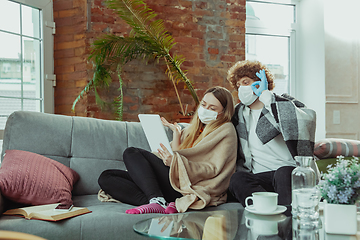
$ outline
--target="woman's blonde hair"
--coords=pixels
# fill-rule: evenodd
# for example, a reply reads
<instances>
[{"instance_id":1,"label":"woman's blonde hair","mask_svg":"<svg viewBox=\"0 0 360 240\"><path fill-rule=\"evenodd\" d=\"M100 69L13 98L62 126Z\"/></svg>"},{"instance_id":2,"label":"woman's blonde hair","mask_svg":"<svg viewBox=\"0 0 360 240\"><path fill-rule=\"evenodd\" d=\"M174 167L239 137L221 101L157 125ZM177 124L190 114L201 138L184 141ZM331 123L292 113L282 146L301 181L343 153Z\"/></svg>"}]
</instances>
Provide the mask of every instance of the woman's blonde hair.
<instances>
[{"instance_id":1,"label":"woman's blonde hair","mask_svg":"<svg viewBox=\"0 0 360 240\"><path fill-rule=\"evenodd\" d=\"M223 111L218 115L219 117L214 121L206 125L201 122L196 111L191 121L186 133L187 134L180 145L180 149L190 148L200 142L202 139L225 123L230 122L232 117L234 113L234 101L230 91L223 87L215 86L205 91L204 96L208 93L212 93L219 101L223 107ZM198 108L201 106L199 104ZM203 130L201 133L201 128Z\"/></svg>"}]
</instances>

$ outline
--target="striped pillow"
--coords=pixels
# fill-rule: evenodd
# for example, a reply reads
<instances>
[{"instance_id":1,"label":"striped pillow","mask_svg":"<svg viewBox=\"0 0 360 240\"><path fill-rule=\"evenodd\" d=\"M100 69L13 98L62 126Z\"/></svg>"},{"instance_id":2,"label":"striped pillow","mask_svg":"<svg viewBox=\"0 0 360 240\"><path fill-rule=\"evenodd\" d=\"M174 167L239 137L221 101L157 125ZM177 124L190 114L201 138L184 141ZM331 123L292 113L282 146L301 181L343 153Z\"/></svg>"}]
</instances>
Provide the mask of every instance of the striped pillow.
<instances>
[{"instance_id":1,"label":"striped pillow","mask_svg":"<svg viewBox=\"0 0 360 240\"><path fill-rule=\"evenodd\" d=\"M358 158L360 155L360 141L358 140L342 139L332 138L328 138L316 142L315 145L314 151L314 155L320 159L329 158L335 158L340 155L347 157L357 156Z\"/></svg>"}]
</instances>

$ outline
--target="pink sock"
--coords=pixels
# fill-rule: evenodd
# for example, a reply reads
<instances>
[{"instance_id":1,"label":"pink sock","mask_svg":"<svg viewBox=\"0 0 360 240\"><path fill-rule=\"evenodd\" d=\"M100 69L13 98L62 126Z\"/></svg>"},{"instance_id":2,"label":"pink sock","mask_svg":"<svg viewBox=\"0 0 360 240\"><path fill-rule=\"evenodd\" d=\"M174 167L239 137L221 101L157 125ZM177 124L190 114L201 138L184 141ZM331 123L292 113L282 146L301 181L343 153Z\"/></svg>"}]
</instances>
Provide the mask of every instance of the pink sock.
<instances>
[{"instance_id":1,"label":"pink sock","mask_svg":"<svg viewBox=\"0 0 360 240\"><path fill-rule=\"evenodd\" d=\"M171 204L170 202L165 210L166 215L167 214L171 214L178 213L177 209L176 208L175 202L171 202Z\"/></svg>"},{"instance_id":2,"label":"pink sock","mask_svg":"<svg viewBox=\"0 0 360 240\"><path fill-rule=\"evenodd\" d=\"M165 209L160 205L156 203L152 203L150 204L142 205L138 207L131 209L126 210L126 213L129 214L138 214L155 213L165 213Z\"/></svg>"}]
</instances>

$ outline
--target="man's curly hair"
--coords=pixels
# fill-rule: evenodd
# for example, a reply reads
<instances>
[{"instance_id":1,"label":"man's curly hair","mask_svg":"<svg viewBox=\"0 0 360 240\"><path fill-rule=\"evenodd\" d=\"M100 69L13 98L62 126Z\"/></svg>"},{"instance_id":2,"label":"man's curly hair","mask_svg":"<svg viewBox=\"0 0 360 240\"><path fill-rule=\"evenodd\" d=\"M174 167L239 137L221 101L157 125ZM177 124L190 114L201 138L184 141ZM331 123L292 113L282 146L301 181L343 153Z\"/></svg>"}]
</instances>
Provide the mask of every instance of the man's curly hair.
<instances>
[{"instance_id":1,"label":"man's curly hair","mask_svg":"<svg viewBox=\"0 0 360 240\"><path fill-rule=\"evenodd\" d=\"M237 90L238 88L236 85L237 81L244 77L248 77L256 81L260 81L260 80L256 75L256 73L263 69L265 70L266 75L268 83L268 89L272 91L275 86L274 79L274 77L267 67L265 65L258 61L252 61L246 60L244 61L240 61L234 64L228 71L227 80L231 83L233 87Z\"/></svg>"}]
</instances>

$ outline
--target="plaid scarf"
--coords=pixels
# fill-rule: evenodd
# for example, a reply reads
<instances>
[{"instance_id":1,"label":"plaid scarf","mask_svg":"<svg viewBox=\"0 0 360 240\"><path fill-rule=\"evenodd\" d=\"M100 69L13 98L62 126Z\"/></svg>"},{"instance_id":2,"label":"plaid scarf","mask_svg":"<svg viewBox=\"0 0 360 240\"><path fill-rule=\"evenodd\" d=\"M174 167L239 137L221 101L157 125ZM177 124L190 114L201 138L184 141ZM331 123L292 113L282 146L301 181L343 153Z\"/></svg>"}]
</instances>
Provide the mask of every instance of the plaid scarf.
<instances>
[{"instance_id":1,"label":"plaid scarf","mask_svg":"<svg viewBox=\"0 0 360 240\"><path fill-rule=\"evenodd\" d=\"M313 156L316 122L316 112L307 108L304 104L287 94L283 94L279 96L273 93L270 106L264 106L261 112L255 131L260 140L265 144L280 134L282 135L290 153L293 157L298 156ZM241 170L250 171L252 158L249 147L248 138L249 127L250 115L250 108L239 102L235 108L235 112L232 121L237 131L238 137L237 171Z\"/></svg>"}]
</instances>

